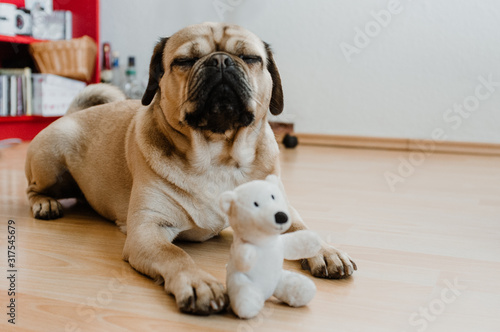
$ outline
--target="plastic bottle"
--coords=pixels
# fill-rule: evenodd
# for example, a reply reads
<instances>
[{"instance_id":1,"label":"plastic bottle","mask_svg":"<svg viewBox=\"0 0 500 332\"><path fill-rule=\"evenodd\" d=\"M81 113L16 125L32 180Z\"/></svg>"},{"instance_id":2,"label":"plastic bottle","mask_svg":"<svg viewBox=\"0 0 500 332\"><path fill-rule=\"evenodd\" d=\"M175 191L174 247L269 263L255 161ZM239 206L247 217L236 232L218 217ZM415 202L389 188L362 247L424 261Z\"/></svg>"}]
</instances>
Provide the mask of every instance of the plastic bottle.
<instances>
[{"instance_id":1,"label":"plastic bottle","mask_svg":"<svg viewBox=\"0 0 500 332\"><path fill-rule=\"evenodd\" d=\"M125 74L121 66L120 67L119 57L119 53L117 52L113 52L112 69L112 74L113 72L112 79L111 84L112 84L121 89L124 90L125 80Z\"/></svg>"},{"instance_id":2,"label":"plastic bottle","mask_svg":"<svg viewBox=\"0 0 500 332\"><path fill-rule=\"evenodd\" d=\"M142 88L140 83L137 78L135 64L135 57L131 56L128 59L128 66L126 72L125 94L132 99L141 99L144 92Z\"/></svg>"}]
</instances>

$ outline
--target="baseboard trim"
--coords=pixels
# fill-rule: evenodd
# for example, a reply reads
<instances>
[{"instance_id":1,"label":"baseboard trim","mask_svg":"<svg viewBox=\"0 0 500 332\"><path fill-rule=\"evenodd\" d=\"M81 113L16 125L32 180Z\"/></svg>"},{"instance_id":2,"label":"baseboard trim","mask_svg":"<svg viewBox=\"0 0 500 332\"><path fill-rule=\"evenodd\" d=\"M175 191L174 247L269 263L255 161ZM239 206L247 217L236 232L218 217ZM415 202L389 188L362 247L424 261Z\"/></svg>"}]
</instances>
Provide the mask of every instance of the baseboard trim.
<instances>
[{"instance_id":1,"label":"baseboard trim","mask_svg":"<svg viewBox=\"0 0 500 332\"><path fill-rule=\"evenodd\" d=\"M457 142L449 141L420 140L399 138L384 138L356 136L326 135L320 134L295 133L299 140L299 144L323 146L356 148L371 149L397 150L408 151L420 151L446 153L461 154L472 154L500 156L500 144L486 143Z\"/></svg>"}]
</instances>

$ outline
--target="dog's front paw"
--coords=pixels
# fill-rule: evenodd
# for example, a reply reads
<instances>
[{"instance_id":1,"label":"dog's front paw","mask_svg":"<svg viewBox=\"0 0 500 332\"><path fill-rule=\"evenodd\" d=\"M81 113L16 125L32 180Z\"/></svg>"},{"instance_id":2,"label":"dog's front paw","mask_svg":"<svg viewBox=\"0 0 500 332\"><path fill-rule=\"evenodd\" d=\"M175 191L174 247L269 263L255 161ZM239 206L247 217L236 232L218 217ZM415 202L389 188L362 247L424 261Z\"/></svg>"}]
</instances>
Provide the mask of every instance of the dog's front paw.
<instances>
[{"instance_id":1,"label":"dog's front paw","mask_svg":"<svg viewBox=\"0 0 500 332\"><path fill-rule=\"evenodd\" d=\"M301 264L304 270L310 270L312 275L316 277L335 279L347 278L353 274L357 267L354 261L345 253L331 246L328 245L323 247L317 255L311 258L302 260Z\"/></svg>"},{"instance_id":2,"label":"dog's front paw","mask_svg":"<svg viewBox=\"0 0 500 332\"><path fill-rule=\"evenodd\" d=\"M200 315L207 315L221 312L227 308L229 304L229 299L225 290L225 287L212 276L201 269L197 269L179 272L170 285L168 291L172 293L175 297L177 305L182 312Z\"/></svg>"}]
</instances>

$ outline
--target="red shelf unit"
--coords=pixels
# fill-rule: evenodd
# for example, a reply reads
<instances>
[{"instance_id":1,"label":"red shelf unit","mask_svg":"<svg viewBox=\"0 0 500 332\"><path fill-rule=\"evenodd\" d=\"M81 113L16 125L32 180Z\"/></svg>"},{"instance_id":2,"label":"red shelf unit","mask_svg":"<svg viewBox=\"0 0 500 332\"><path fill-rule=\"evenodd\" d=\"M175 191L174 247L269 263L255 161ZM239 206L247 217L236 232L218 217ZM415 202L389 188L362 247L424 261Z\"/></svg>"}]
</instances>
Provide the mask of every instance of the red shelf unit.
<instances>
[{"instance_id":1,"label":"red shelf unit","mask_svg":"<svg viewBox=\"0 0 500 332\"><path fill-rule=\"evenodd\" d=\"M30 44L34 42L35 42L44 41L42 40L41 40L26 36L8 36L0 35L0 42L4 42L18 44Z\"/></svg>"},{"instance_id":2,"label":"red shelf unit","mask_svg":"<svg viewBox=\"0 0 500 332\"><path fill-rule=\"evenodd\" d=\"M25 141L32 140L34 136L54 121L60 117L25 116L19 116L17 117L4 117L0 118L0 139L11 138L19 138Z\"/></svg>"},{"instance_id":3,"label":"red shelf unit","mask_svg":"<svg viewBox=\"0 0 500 332\"><path fill-rule=\"evenodd\" d=\"M72 12L73 22L73 37L76 38L86 35L91 37L96 41L99 50L96 59L96 69L91 83L96 83L100 81L100 46L99 9L99 0L80 0L76 1L53 1L54 10L68 10ZM0 117L0 139L13 138L19 138L23 140L31 140L43 129L59 117L23 116L20 117ZM0 64L3 57L12 55L2 50L17 44L25 45L24 49L20 47L18 48L27 53L27 45L40 40L24 36L17 36L13 37L0 35ZM13 0L9 1L2 1L16 4L19 7L23 5L23 0Z\"/></svg>"}]
</instances>

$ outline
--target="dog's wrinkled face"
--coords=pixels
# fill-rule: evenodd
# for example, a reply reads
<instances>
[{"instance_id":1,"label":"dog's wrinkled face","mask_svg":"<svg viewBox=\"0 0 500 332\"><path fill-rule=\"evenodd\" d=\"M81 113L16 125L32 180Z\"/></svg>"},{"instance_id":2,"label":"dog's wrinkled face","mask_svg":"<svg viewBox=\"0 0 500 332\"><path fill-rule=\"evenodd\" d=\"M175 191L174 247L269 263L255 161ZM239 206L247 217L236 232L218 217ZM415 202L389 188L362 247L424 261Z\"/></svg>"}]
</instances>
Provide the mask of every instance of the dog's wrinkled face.
<instances>
[{"instance_id":1,"label":"dog's wrinkled face","mask_svg":"<svg viewBox=\"0 0 500 332\"><path fill-rule=\"evenodd\" d=\"M280 78L269 47L252 33L238 26L215 23L205 23L188 27L168 38L164 38L157 44L151 61L148 87L142 100L144 105L149 105L156 95L166 117L171 125L220 134L251 125L255 121L264 118L269 108L274 115L280 114L284 106Z\"/></svg>"},{"instance_id":2,"label":"dog's wrinkled face","mask_svg":"<svg viewBox=\"0 0 500 332\"><path fill-rule=\"evenodd\" d=\"M248 69L255 66L262 67L262 57L251 52L251 56L242 55L242 59L249 59L246 66L233 55L223 52L217 52L206 55L202 61L197 61L197 57L178 60L175 60L173 65L183 70L195 62L188 80L187 102L191 104L188 108L185 117L187 124L196 129L208 130L217 133L223 133L228 130L235 129L249 125L253 122L256 106L252 96L252 90L247 73Z\"/></svg>"}]
</instances>

